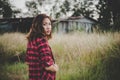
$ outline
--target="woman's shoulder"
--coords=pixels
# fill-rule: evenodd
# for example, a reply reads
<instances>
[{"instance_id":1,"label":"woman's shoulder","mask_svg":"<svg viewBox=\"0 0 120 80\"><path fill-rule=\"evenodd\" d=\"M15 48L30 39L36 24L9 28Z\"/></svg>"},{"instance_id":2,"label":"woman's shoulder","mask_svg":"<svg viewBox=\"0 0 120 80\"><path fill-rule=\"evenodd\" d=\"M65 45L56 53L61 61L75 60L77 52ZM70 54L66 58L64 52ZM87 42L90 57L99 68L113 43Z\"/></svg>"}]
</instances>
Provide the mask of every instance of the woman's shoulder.
<instances>
[{"instance_id":1,"label":"woman's shoulder","mask_svg":"<svg viewBox=\"0 0 120 80\"><path fill-rule=\"evenodd\" d=\"M36 37L36 42L39 43L43 43L47 42L47 37L38 37L37 39Z\"/></svg>"},{"instance_id":2,"label":"woman's shoulder","mask_svg":"<svg viewBox=\"0 0 120 80\"><path fill-rule=\"evenodd\" d=\"M38 37L32 40L28 41L28 44L32 44L30 43L35 44L47 42L47 38L45 37Z\"/></svg>"}]
</instances>

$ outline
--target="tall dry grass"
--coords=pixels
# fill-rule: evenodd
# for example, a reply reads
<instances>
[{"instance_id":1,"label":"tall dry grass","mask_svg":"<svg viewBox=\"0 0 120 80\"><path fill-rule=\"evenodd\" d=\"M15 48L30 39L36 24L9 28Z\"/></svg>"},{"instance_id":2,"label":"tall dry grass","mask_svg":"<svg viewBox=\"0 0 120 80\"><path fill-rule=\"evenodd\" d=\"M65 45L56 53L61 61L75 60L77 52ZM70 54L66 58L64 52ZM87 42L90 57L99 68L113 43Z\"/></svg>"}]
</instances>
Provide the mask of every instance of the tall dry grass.
<instances>
[{"instance_id":1,"label":"tall dry grass","mask_svg":"<svg viewBox=\"0 0 120 80\"><path fill-rule=\"evenodd\" d=\"M16 55L24 54L26 50L26 46L27 40L26 42L25 34L17 33L4 33L6 34L1 34L0 37L0 62L3 62L10 59L11 58L15 56L16 57L18 56Z\"/></svg>"},{"instance_id":2,"label":"tall dry grass","mask_svg":"<svg viewBox=\"0 0 120 80\"><path fill-rule=\"evenodd\" d=\"M119 70L120 70L118 67L120 67L119 62L115 61L116 59L120 60L120 33L116 33L118 32L114 33L104 33L98 34L94 33L90 34L82 33L69 34L65 35L55 35L55 38L53 35L53 39L50 42L54 52L55 58L56 56L56 61L59 65L60 66L60 70L58 73L58 80L114 80L116 79L111 79L114 77L120 79L120 78L118 75L120 72L116 71ZM116 66L112 66L111 68L111 64ZM114 75L112 75L113 73L114 71ZM109 70L112 69L112 71ZM112 60L114 61L111 61Z\"/></svg>"},{"instance_id":3,"label":"tall dry grass","mask_svg":"<svg viewBox=\"0 0 120 80\"><path fill-rule=\"evenodd\" d=\"M101 34L93 33L89 34L83 33L63 34L53 34L53 40L52 38L49 42L53 50L53 52L56 62L59 66L60 70L57 73L57 80L120 80L120 75L119 77L120 71L120 33L116 32L117 33L99 33ZM25 53L26 45L25 34L17 33L12 33L8 34L5 34L0 36L0 53L3 52L7 55L10 53L11 53L11 55L17 54L15 52ZM19 68L19 66L16 67L18 68L14 70L15 65L11 65L13 68L13 70L11 70L8 68L7 67L7 71L9 74L10 72L14 79L15 74L12 75L12 71L14 73L18 73L20 72L23 74L21 74L19 75L21 78L27 80L27 78L22 78L24 74L27 74L27 69L26 64L22 63L18 63L18 65L22 65L26 67L24 68ZM6 67L2 67L4 71L6 68ZM24 73L23 73L20 71L26 70L25 71ZM15 72L15 70L18 70L18 72ZM14 46L16 47L11 47L11 45Z\"/></svg>"}]
</instances>

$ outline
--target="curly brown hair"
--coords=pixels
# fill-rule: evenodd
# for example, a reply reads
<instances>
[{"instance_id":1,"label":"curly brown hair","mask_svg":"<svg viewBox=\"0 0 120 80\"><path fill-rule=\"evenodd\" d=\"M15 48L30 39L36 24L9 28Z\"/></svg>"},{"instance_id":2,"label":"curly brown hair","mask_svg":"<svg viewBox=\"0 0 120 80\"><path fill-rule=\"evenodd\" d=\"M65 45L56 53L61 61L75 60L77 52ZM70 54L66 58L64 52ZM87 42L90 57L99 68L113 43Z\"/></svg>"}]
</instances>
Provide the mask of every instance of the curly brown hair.
<instances>
[{"instance_id":1,"label":"curly brown hair","mask_svg":"<svg viewBox=\"0 0 120 80\"><path fill-rule=\"evenodd\" d=\"M36 39L38 37L45 37L45 36L49 39L52 37L50 32L50 35L46 35L42 24L43 24L43 20L46 18L47 18L52 22L50 17L45 14L40 14L36 16L33 20L32 25L29 32L28 33L26 37L29 41Z\"/></svg>"}]
</instances>

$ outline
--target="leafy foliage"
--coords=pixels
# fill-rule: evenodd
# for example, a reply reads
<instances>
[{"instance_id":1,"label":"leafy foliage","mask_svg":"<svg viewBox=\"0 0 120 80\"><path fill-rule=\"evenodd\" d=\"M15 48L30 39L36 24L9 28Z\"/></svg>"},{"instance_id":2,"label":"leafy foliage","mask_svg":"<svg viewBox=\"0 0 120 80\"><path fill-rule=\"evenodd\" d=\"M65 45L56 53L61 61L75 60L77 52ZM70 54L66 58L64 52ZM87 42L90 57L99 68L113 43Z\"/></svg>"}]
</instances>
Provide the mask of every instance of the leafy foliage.
<instances>
[{"instance_id":1,"label":"leafy foliage","mask_svg":"<svg viewBox=\"0 0 120 80\"><path fill-rule=\"evenodd\" d=\"M119 22L120 20L120 10L119 12L120 8L120 1L118 0L113 0L115 1L111 0L99 0L99 2L96 6L96 7L98 10L99 17L98 20L102 26L100 27L104 30L115 30L119 31L120 30L120 26L119 28L120 24Z\"/></svg>"},{"instance_id":2,"label":"leafy foliage","mask_svg":"<svg viewBox=\"0 0 120 80\"><path fill-rule=\"evenodd\" d=\"M3 15L4 18L7 18L12 17L12 12L11 5L8 0L0 0L0 7L1 11L0 9L0 14Z\"/></svg>"}]
</instances>

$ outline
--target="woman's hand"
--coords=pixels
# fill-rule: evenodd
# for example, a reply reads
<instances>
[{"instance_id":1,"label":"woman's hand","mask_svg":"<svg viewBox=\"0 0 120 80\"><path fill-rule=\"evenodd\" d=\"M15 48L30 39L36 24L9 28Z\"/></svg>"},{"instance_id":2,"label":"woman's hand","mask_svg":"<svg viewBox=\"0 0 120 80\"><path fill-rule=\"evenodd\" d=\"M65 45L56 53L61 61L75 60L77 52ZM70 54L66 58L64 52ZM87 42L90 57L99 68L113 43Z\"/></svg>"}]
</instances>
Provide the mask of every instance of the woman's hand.
<instances>
[{"instance_id":1,"label":"woman's hand","mask_svg":"<svg viewBox=\"0 0 120 80\"><path fill-rule=\"evenodd\" d=\"M55 69L56 67L56 73L59 69L59 68L57 64L54 64Z\"/></svg>"},{"instance_id":2,"label":"woman's hand","mask_svg":"<svg viewBox=\"0 0 120 80\"><path fill-rule=\"evenodd\" d=\"M57 64L54 64L50 66L45 68L46 70L54 72L57 72L59 69Z\"/></svg>"}]
</instances>

